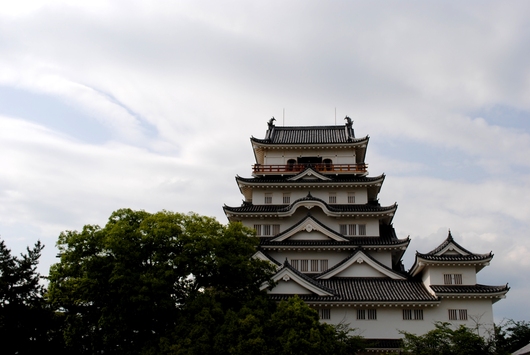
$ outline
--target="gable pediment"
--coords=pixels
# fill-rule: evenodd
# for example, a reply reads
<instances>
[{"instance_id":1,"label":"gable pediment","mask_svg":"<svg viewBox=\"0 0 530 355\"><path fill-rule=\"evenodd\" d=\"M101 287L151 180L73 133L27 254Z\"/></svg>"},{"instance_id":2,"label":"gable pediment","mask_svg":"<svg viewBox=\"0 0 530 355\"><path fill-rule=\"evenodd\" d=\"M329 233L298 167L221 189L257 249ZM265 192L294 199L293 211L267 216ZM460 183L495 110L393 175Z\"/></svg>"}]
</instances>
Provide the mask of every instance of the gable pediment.
<instances>
[{"instance_id":1,"label":"gable pediment","mask_svg":"<svg viewBox=\"0 0 530 355\"><path fill-rule=\"evenodd\" d=\"M315 181L319 180L322 181L328 181L332 180L330 178L323 175L316 171L311 168L308 168L302 172L301 173L287 179L289 181L298 181L302 180Z\"/></svg>"},{"instance_id":2,"label":"gable pediment","mask_svg":"<svg viewBox=\"0 0 530 355\"><path fill-rule=\"evenodd\" d=\"M294 240L328 240L330 239L336 241L349 241L336 232L332 231L316 220L311 216L307 216L306 218L290 229L271 240L275 242L284 241L289 239Z\"/></svg>"},{"instance_id":3,"label":"gable pediment","mask_svg":"<svg viewBox=\"0 0 530 355\"><path fill-rule=\"evenodd\" d=\"M442 249L434 254L434 255L438 256L451 255L457 255L466 256L470 254L465 250L464 250L453 242L450 242Z\"/></svg>"},{"instance_id":4,"label":"gable pediment","mask_svg":"<svg viewBox=\"0 0 530 355\"><path fill-rule=\"evenodd\" d=\"M406 278L380 263L362 251L359 251L354 254L332 268L318 276L317 279L328 279L334 277L389 277L397 280Z\"/></svg>"},{"instance_id":5,"label":"gable pediment","mask_svg":"<svg viewBox=\"0 0 530 355\"><path fill-rule=\"evenodd\" d=\"M268 291L269 294L314 294L320 296L332 296L335 294L323 287L318 286L314 280L311 281L309 278L302 275L297 272L290 267L285 265L277 274L272 277L272 279L276 284L274 288ZM268 287L268 282L261 287L262 290Z\"/></svg>"}]
</instances>

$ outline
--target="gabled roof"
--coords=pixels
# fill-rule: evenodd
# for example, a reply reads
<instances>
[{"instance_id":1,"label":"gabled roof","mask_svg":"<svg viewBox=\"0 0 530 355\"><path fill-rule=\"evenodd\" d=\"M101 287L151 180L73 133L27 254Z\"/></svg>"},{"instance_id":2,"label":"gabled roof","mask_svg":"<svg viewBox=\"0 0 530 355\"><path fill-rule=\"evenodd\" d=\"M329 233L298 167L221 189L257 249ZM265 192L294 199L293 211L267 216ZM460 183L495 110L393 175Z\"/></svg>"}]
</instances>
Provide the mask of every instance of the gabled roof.
<instances>
[{"instance_id":1,"label":"gabled roof","mask_svg":"<svg viewBox=\"0 0 530 355\"><path fill-rule=\"evenodd\" d=\"M286 259L282 267L279 272L272 277L272 281L277 282L282 282L280 281L289 282L293 282L314 295L321 297L325 297L336 296L333 290L317 282L313 279L293 268ZM261 286L262 290L270 286L266 283Z\"/></svg>"},{"instance_id":2,"label":"gabled roof","mask_svg":"<svg viewBox=\"0 0 530 355\"><path fill-rule=\"evenodd\" d=\"M509 289L508 285L494 286L477 284L473 285L430 285L430 287L438 297L443 298L445 297L450 298L478 298L476 297L485 298L491 298L494 303L505 296Z\"/></svg>"},{"instance_id":3,"label":"gabled roof","mask_svg":"<svg viewBox=\"0 0 530 355\"><path fill-rule=\"evenodd\" d=\"M307 232L317 231L323 234L329 238L334 241L347 242L348 240L340 234L334 231L316 219L308 212L308 215L297 223L292 226L272 239L271 242L281 242L304 230Z\"/></svg>"},{"instance_id":4,"label":"gabled roof","mask_svg":"<svg viewBox=\"0 0 530 355\"><path fill-rule=\"evenodd\" d=\"M417 252L414 264L409 272L414 276L417 275L426 265L443 264L448 264L475 265L478 272L492 260L493 256L492 252L485 254L476 254L466 249L456 242L449 231L448 236L438 247L425 254Z\"/></svg>"},{"instance_id":5,"label":"gabled roof","mask_svg":"<svg viewBox=\"0 0 530 355\"><path fill-rule=\"evenodd\" d=\"M278 267L282 265L282 264L278 262L268 254L262 250L258 250L252 257L252 258L260 260L267 261Z\"/></svg>"},{"instance_id":6,"label":"gabled roof","mask_svg":"<svg viewBox=\"0 0 530 355\"><path fill-rule=\"evenodd\" d=\"M309 167L305 169L305 170L294 176L290 177L287 178L288 181L294 181L306 179L310 178L312 180L330 181L332 179L329 177L327 177L320 173Z\"/></svg>"},{"instance_id":7,"label":"gabled roof","mask_svg":"<svg viewBox=\"0 0 530 355\"><path fill-rule=\"evenodd\" d=\"M318 284L333 290L337 296L327 297L322 297L314 295L298 295L301 299L307 302L324 303L337 303L346 302L354 304L368 304L373 305L379 303L428 304L430 305L439 303L438 298L430 293L421 281L401 280L395 280L388 278L334 278L325 280L318 280ZM279 300L286 299L292 296L287 294L271 294L270 297L274 300Z\"/></svg>"},{"instance_id":8,"label":"gabled roof","mask_svg":"<svg viewBox=\"0 0 530 355\"><path fill-rule=\"evenodd\" d=\"M320 183L327 187L334 183L350 184L362 186L375 185L381 185L385 178L384 174L372 177L355 175L343 175L315 173L325 177L330 180L302 180L298 178L307 172L307 170L313 170L309 168L299 174L294 176L271 175L260 177L247 178L236 176L236 181L239 183L244 183L247 185L257 185L266 184L270 187L270 184L286 184L295 185L303 183L313 184L314 183Z\"/></svg>"},{"instance_id":9,"label":"gabled roof","mask_svg":"<svg viewBox=\"0 0 530 355\"><path fill-rule=\"evenodd\" d=\"M375 203L371 203L362 205L350 204L329 204L321 199L314 197L309 193L306 197L296 200L290 205L255 205L249 202L245 202L239 207L222 206L228 218L232 215L247 216L263 216L286 217L292 215L300 207L308 207L319 206L327 214L331 216L358 215L369 214L375 216L387 217L389 224L397 208L397 204L389 206L383 207Z\"/></svg>"},{"instance_id":10,"label":"gabled roof","mask_svg":"<svg viewBox=\"0 0 530 355\"><path fill-rule=\"evenodd\" d=\"M252 137L251 140L257 143L286 145L293 144L340 144L349 143L367 140L367 138L357 139L356 140L352 126L352 120L346 117L347 123L343 126L275 126L273 117L268 123L268 129L264 139L260 139Z\"/></svg>"},{"instance_id":11,"label":"gabled roof","mask_svg":"<svg viewBox=\"0 0 530 355\"><path fill-rule=\"evenodd\" d=\"M360 247L356 252L353 253L342 261L326 271L314 277L319 280L329 279L339 274L349 268L355 267L355 263L360 264L365 263L378 272L387 277L392 279L396 279L403 280L407 278L402 275L387 267L369 255L364 253Z\"/></svg>"}]
</instances>

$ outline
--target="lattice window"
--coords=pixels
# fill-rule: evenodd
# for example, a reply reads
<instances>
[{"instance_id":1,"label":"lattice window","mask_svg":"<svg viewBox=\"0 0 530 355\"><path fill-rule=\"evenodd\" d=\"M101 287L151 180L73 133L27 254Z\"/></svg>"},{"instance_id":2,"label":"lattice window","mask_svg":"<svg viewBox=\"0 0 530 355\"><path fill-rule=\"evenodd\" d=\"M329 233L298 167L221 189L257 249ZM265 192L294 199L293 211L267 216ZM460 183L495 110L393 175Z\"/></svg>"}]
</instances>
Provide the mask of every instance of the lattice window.
<instances>
[{"instance_id":1,"label":"lattice window","mask_svg":"<svg viewBox=\"0 0 530 355\"><path fill-rule=\"evenodd\" d=\"M320 271L323 272L328 270L328 260L320 260Z\"/></svg>"},{"instance_id":2,"label":"lattice window","mask_svg":"<svg viewBox=\"0 0 530 355\"><path fill-rule=\"evenodd\" d=\"M362 309L358 309L357 312L357 318L358 320L362 320L366 319L366 310Z\"/></svg>"},{"instance_id":3,"label":"lattice window","mask_svg":"<svg viewBox=\"0 0 530 355\"><path fill-rule=\"evenodd\" d=\"M403 320L423 320L423 310L421 309L413 309L415 310L409 309L403 309Z\"/></svg>"},{"instance_id":4,"label":"lattice window","mask_svg":"<svg viewBox=\"0 0 530 355\"><path fill-rule=\"evenodd\" d=\"M449 316L449 320L467 320L467 310L465 309L450 309L448 310Z\"/></svg>"},{"instance_id":5,"label":"lattice window","mask_svg":"<svg viewBox=\"0 0 530 355\"><path fill-rule=\"evenodd\" d=\"M358 235L366 235L366 224L359 224L358 227Z\"/></svg>"},{"instance_id":6,"label":"lattice window","mask_svg":"<svg viewBox=\"0 0 530 355\"><path fill-rule=\"evenodd\" d=\"M271 234L271 225L267 224L266 224L262 226L263 228L263 235L266 236L270 236Z\"/></svg>"},{"instance_id":7,"label":"lattice window","mask_svg":"<svg viewBox=\"0 0 530 355\"><path fill-rule=\"evenodd\" d=\"M302 272L307 272L314 273L323 272L328 269L328 260L314 259L295 259L291 261L291 265L296 269Z\"/></svg>"},{"instance_id":8,"label":"lattice window","mask_svg":"<svg viewBox=\"0 0 530 355\"><path fill-rule=\"evenodd\" d=\"M296 260L291 260L291 262L290 262L293 268L296 268L294 269L299 270L299 260L298 260L294 259Z\"/></svg>"},{"instance_id":9,"label":"lattice window","mask_svg":"<svg viewBox=\"0 0 530 355\"><path fill-rule=\"evenodd\" d=\"M290 197L291 199L290 193L283 193L283 204L290 204Z\"/></svg>"},{"instance_id":10,"label":"lattice window","mask_svg":"<svg viewBox=\"0 0 530 355\"><path fill-rule=\"evenodd\" d=\"M339 229L341 234L347 236L366 235L366 224L345 224L343 225L339 225Z\"/></svg>"},{"instance_id":11,"label":"lattice window","mask_svg":"<svg viewBox=\"0 0 530 355\"><path fill-rule=\"evenodd\" d=\"M265 204L272 204L272 193L265 193Z\"/></svg>"},{"instance_id":12,"label":"lattice window","mask_svg":"<svg viewBox=\"0 0 530 355\"><path fill-rule=\"evenodd\" d=\"M320 319L325 319L329 320L331 318L330 315L330 309L320 309L318 310Z\"/></svg>"},{"instance_id":13,"label":"lattice window","mask_svg":"<svg viewBox=\"0 0 530 355\"><path fill-rule=\"evenodd\" d=\"M256 232L256 236L261 236L262 234L262 230L261 225L257 224L255 226L254 224L254 229Z\"/></svg>"},{"instance_id":14,"label":"lattice window","mask_svg":"<svg viewBox=\"0 0 530 355\"><path fill-rule=\"evenodd\" d=\"M329 203L332 204L336 204L337 202L337 197L335 192L330 192L329 195Z\"/></svg>"},{"instance_id":15,"label":"lattice window","mask_svg":"<svg viewBox=\"0 0 530 355\"><path fill-rule=\"evenodd\" d=\"M355 192L348 192L348 196L347 198L348 204L354 204L355 202Z\"/></svg>"},{"instance_id":16,"label":"lattice window","mask_svg":"<svg viewBox=\"0 0 530 355\"><path fill-rule=\"evenodd\" d=\"M377 310L375 309L368 309L367 311L368 315L368 319L371 320L376 320L377 318Z\"/></svg>"},{"instance_id":17,"label":"lattice window","mask_svg":"<svg viewBox=\"0 0 530 355\"><path fill-rule=\"evenodd\" d=\"M448 285L453 284L462 284L462 274L444 274L444 284Z\"/></svg>"},{"instance_id":18,"label":"lattice window","mask_svg":"<svg viewBox=\"0 0 530 355\"><path fill-rule=\"evenodd\" d=\"M303 272L307 272L308 270L308 260L300 260L300 271Z\"/></svg>"},{"instance_id":19,"label":"lattice window","mask_svg":"<svg viewBox=\"0 0 530 355\"><path fill-rule=\"evenodd\" d=\"M278 224L273 224L272 227L272 234L274 235L278 235L280 232L280 225Z\"/></svg>"}]
</instances>

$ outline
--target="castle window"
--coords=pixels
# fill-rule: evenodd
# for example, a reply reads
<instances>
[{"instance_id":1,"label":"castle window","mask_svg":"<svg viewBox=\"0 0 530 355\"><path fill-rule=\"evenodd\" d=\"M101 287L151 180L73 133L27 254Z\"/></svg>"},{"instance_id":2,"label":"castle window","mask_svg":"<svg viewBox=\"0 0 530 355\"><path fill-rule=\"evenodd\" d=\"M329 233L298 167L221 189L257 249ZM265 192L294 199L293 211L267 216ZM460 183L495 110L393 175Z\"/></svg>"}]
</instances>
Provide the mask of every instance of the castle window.
<instances>
[{"instance_id":1,"label":"castle window","mask_svg":"<svg viewBox=\"0 0 530 355\"><path fill-rule=\"evenodd\" d=\"M462 274L444 274L444 284L448 285L453 284L462 284Z\"/></svg>"},{"instance_id":2,"label":"castle window","mask_svg":"<svg viewBox=\"0 0 530 355\"><path fill-rule=\"evenodd\" d=\"M409 309L403 309L403 320L423 320L423 310L421 309L413 309L415 310Z\"/></svg>"},{"instance_id":3,"label":"castle window","mask_svg":"<svg viewBox=\"0 0 530 355\"><path fill-rule=\"evenodd\" d=\"M272 204L272 193L265 193L265 204Z\"/></svg>"},{"instance_id":4,"label":"castle window","mask_svg":"<svg viewBox=\"0 0 530 355\"><path fill-rule=\"evenodd\" d=\"M348 192L348 204L354 204L355 202L355 192Z\"/></svg>"},{"instance_id":5,"label":"castle window","mask_svg":"<svg viewBox=\"0 0 530 355\"><path fill-rule=\"evenodd\" d=\"M272 236L276 235L280 233L280 225L278 224L267 224L259 225L257 224L253 226L256 232L256 236Z\"/></svg>"},{"instance_id":6,"label":"castle window","mask_svg":"<svg viewBox=\"0 0 530 355\"><path fill-rule=\"evenodd\" d=\"M337 202L337 197L335 192L330 192L329 195L329 203L332 204L336 204Z\"/></svg>"},{"instance_id":7,"label":"castle window","mask_svg":"<svg viewBox=\"0 0 530 355\"><path fill-rule=\"evenodd\" d=\"M366 235L366 224L348 224L346 225L339 225L339 230L341 234L347 236Z\"/></svg>"},{"instance_id":8,"label":"castle window","mask_svg":"<svg viewBox=\"0 0 530 355\"><path fill-rule=\"evenodd\" d=\"M358 309L357 312L357 319L359 320L363 320L367 319L370 320L376 320L377 318L377 310L375 309L366 309L368 310L362 309Z\"/></svg>"},{"instance_id":9,"label":"castle window","mask_svg":"<svg viewBox=\"0 0 530 355\"><path fill-rule=\"evenodd\" d=\"M449 316L449 320L467 320L467 310L465 309L450 309L448 310Z\"/></svg>"},{"instance_id":10,"label":"castle window","mask_svg":"<svg viewBox=\"0 0 530 355\"><path fill-rule=\"evenodd\" d=\"M283 204L290 204L290 193L283 193Z\"/></svg>"},{"instance_id":11,"label":"castle window","mask_svg":"<svg viewBox=\"0 0 530 355\"><path fill-rule=\"evenodd\" d=\"M314 259L295 259L290 261L291 265L297 270L302 272L315 273L323 272L328 270L328 260Z\"/></svg>"},{"instance_id":12,"label":"castle window","mask_svg":"<svg viewBox=\"0 0 530 355\"><path fill-rule=\"evenodd\" d=\"M320 320L321 319L328 319L328 321L331 317L330 316L330 309L319 309L318 311Z\"/></svg>"},{"instance_id":13,"label":"castle window","mask_svg":"<svg viewBox=\"0 0 530 355\"><path fill-rule=\"evenodd\" d=\"M366 235L366 224L359 224L358 227L358 234L361 235Z\"/></svg>"}]
</instances>

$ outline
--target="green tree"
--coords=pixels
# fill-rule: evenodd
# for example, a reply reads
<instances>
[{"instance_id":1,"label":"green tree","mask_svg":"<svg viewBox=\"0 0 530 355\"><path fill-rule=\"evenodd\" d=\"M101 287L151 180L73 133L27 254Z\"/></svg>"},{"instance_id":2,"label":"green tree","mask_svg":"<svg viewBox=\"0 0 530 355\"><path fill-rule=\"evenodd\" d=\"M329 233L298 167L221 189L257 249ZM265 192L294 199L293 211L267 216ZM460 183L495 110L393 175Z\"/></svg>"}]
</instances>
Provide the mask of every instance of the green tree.
<instances>
[{"instance_id":1,"label":"green tree","mask_svg":"<svg viewBox=\"0 0 530 355\"><path fill-rule=\"evenodd\" d=\"M403 343L405 350L410 352L415 355L473 355L496 354L493 343L476 334L473 330L463 325L461 325L455 329L451 328L451 324L444 322L435 322L435 328L423 335L417 335L406 332L401 332L404 336Z\"/></svg>"},{"instance_id":2,"label":"green tree","mask_svg":"<svg viewBox=\"0 0 530 355\"><path fill-rule=\"evenodd\" d=\"M500 324L495 326L495 333L496 347L499 354L510 354L516 351L530 343L530 322L526 321L516 321L512 319L507 320L503 320Z\"/></svg>"},{"instance_id":3,"label":"green tree","mask_svg":"<svg viewBox=\"0 0 530 355\"><path fill-rule=\"evenodd\" d=\"M57 353L60 349L60 343L56 343L57 338L53 336L57 320L51 310L47 307L43 296L44 288L40 282L41 277L36 270L43 246L40 241L35 244L33 248L27 248L27 252L19 257L13 256L3 240L0 243L0 342L3 354L32 354L54 348Z\"/></svg>"},{"instance_id":4,"label":"green tree","mask_svg":"<svg viewBox=\"0 0 530 355\"><path fill-rule=\"evenodd\" d=\"M88 224L80 231L68 231L61 233L57 245L60 252L60 261L50 268L49 300L55 308L62 311L66 317L65 338L69 350L78 353L158 354L160 347L171 347L167 343L181 320L185 319L183 312L213 290L222 304L236 304L260 293L259 286L270 277L272 267L268 263L251 258L257 244L252 231L237 223L222 225L214 219L193 214L181 214L164 211L153 214L122 208L111 215L105 228ZM207 307L196 315L210 318ZM193 326L187 322L186 327Z\"/></svg>"}]
</instances>

